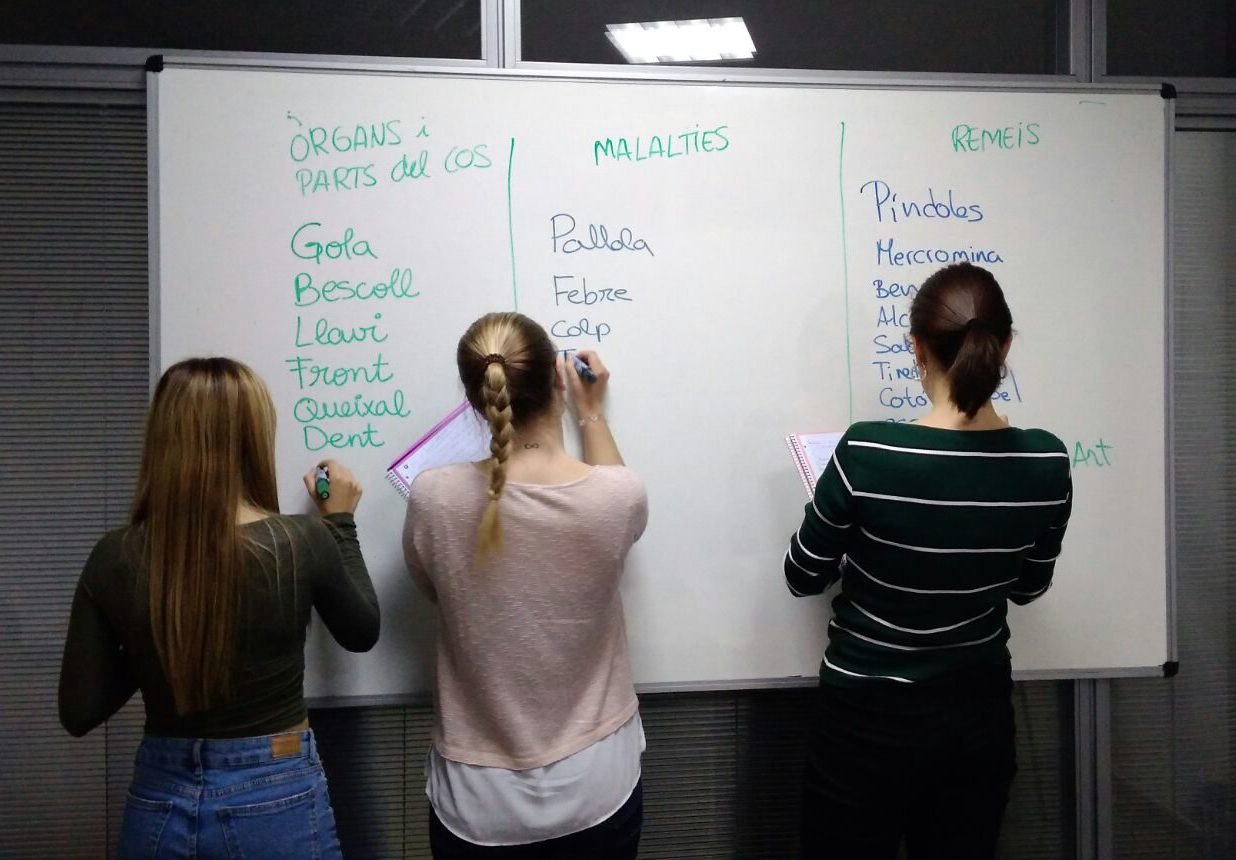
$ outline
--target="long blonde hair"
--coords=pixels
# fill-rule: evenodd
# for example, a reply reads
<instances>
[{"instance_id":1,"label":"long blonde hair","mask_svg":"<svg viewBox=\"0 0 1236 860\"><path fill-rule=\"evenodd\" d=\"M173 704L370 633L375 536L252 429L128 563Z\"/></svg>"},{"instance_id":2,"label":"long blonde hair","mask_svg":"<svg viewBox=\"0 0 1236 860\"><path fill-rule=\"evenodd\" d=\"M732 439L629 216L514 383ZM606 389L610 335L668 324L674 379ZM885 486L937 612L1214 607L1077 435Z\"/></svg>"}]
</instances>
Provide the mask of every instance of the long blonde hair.
<instances>
[{"instance_id":1,"label":"long blonde hair","mask_svg":"<svg viewBox=\"0 0 1236 860\"><path fill-rule=\"evenodd\" d=\"M237 361L218 357L190 359L171 366L159 380L147 417L142 461L130 521L141 528L151 634L179 714L207 709L230 689L229 669L237 638L240 573L246 553L236 520L241 504L272 512L278 511L274 458L275 409L265 385L251 369Z\"/></svg>"},{"instance_id":2,"label":"long blonde hair","mask_svg":"<svg viewBox=\"0 0 1236 860\"><path fill-rule=\"evenodd\" d=\"M545 330L535 322L521 313L489 313L474 322L460 339L457 350L457 364L469 403L487 418L491 432L491 459L489 499L478 529L478 554L481 559L502 550L502 530L499 515L499 503L506 481L506 463L511 453L514 428L542 416L553 405L556 351Z\"/></svg>"}]
</instances>

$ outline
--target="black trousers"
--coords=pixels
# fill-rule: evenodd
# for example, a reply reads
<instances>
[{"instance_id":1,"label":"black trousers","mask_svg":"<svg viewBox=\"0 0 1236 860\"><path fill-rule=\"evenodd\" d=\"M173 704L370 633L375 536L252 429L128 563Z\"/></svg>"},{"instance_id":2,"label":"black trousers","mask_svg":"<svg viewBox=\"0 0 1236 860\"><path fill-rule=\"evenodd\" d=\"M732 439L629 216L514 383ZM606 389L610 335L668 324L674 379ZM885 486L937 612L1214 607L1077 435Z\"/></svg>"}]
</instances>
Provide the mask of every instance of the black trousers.
<instances>
[{"instance_id":1,"label":"black trousers","mask_svg":"<svg viewBox=\"0 0 1236 860\"><path fill-rule=\"evenodd\" d=\"M435 860L556 860L636 860L642 827L643 797L641 780L625 804L611 817L588 829L554 839L524 845L508 846L479 846L457 837L445 827L431 809L430 814L430 837L432 854Z\"/></svg>"},{"instance_id":2,"label":"black trousers","mask_svg":"<svg viewBox=\"0 0 1236 860\"><path fill-rule=\"evenodd\" d=\"M904 838L910 860L989 860L994 857L1000 825L1016 767L1010 672L1007 665L968 671L939 682L909 685L886 681L854 689L821 685L811 732L803 790L802 843L804 860L894 860Z\"/></svg>"}]
</instances>

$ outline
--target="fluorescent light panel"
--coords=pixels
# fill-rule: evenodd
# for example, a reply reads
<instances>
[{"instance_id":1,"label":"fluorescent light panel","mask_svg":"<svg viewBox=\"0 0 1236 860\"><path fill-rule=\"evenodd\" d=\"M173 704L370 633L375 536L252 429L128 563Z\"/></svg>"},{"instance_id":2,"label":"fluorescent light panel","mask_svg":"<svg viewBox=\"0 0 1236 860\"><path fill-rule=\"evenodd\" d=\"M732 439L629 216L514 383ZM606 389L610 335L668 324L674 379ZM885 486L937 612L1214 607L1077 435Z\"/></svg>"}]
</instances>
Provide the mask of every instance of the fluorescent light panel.
<instances>
[{"instance_id":1,"label":"fluorescent light panel","mask_svg":"<svg viewBox=\"0 0 1236 860\"><path fill-rule=\"evenodd\" d=\"M606 35L629 63L639 64L656 63L699 62L753 59L755 48L742 17L723 18L617 24L607 25Z\"/></svg>"}]
</instances>

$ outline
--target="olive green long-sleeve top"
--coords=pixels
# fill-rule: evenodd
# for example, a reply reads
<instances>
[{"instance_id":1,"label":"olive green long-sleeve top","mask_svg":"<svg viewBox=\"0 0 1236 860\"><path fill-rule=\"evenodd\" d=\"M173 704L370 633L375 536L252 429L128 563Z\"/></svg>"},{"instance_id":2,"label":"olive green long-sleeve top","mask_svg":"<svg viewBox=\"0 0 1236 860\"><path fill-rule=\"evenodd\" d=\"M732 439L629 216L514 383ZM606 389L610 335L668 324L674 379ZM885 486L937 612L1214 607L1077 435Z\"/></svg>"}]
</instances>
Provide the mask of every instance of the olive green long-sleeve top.
<instances>
[{"instance_id":1,"label":"olive green long-sleeve top","mask_svg":"<svg viewBox=\"0 0 1236 860\"><path fill-rule=\"evenodd\" d=\"M334 514L327 517L275 515L240 527L246 546L230 693L207 710L179 716L154 643L141 555L141 526L124 527L108 533L97 543L82 572L73 600L60 678L59 705L61 722L71 734L80 737L107 719L140 688L146 711L146 733L173 737L218 738L259 736L284 730L306 719L303 691L305 638L313 608L335 638L348 651L367 651L377 642L380 620L377 599L361 553L354 520L350 514Z\"/></svg>"}]
</instances>

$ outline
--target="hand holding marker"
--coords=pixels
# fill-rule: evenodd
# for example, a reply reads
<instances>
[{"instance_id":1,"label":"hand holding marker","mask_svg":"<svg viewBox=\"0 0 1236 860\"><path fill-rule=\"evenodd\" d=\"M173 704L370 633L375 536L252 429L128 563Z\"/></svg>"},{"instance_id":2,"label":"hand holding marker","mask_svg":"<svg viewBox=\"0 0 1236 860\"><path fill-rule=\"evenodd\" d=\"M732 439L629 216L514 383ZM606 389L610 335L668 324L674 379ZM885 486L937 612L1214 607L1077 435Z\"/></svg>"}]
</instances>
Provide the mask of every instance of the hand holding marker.
<instances>
[{"instance_id":1,"label":"hand holding marker","mask_svg":"<svg viewBox=\"0 0 1236 860\"><path fill-rule=\"evenodd\" d=\"M564 359L561 364L569 395L569 407L580 429L583 461L591 465L622 465L623 461L605 419L604 404L610 373L604 362L596 352L587 350L571 354L573 373L566 371Z\"/></svg>"},{"instance_id":2,"label":"hand holding marker","mask_svg":"<svg viewBox=\"0 0 1236 860\"><path fill-rule=\"evenodd\" d=\"M572 360L576 371L581 378L587 383L592 384L597 382L597 377L588 364L581 359L577 354L572 353Z\"/></svg>"},{"instance_id":3,"label":"hand holding marker","mask_svg":"<svg viewBox=\"0 0 1236 860\"><path fill-rule=\"evenodd\" d=\"M585 350L577 353L573 352L567 353L571 361L570 370L566 369L565 364L566 354L563 359L563 372L569 397L568 402L572 414L581 427L604 420L604 402L610 374L602 359L596 352Z\"/></svg>"},{"instance_id":4,"label":"hand holding marker","mask_svg":"<svg viewBox=\"0 0 1236 860\"><path fill-rule=\"evenodd\" d=\"M364 492L355 476L347 467L335 460L325 460L310 468L303 476L303 483L308 495L321 515L344 513L354 513Z\"/></svg>"}]
</instances>

